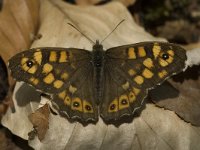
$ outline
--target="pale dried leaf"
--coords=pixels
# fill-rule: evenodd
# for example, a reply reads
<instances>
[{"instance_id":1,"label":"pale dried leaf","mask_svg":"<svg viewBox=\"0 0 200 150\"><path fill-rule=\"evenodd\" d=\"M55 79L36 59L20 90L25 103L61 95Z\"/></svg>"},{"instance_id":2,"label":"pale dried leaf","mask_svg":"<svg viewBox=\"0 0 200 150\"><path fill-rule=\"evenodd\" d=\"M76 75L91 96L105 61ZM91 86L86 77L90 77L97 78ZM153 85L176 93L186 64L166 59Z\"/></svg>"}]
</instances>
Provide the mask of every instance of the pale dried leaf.
<instances>
[{"instance_id":1,"label":"pale dried leaf","mask_svg":"<svg viewBox=\"0 0 200 150\"><path fill-rule=\"evenodd\" d=\"M10 57L21 51L23 49L30 47L34 35L35 35L38 25L38 21L39 21L38 17L39 13L39 0L14 0L16 1L8 0L4 0L2 9L0 13L0 42L1 40L0 49L0 54L5 62L6 62L6 64ZM11 86L14 85L14 81L9 77L9 82Z\"/></svg>"},{"instance_id":2,"label":"pale dried leaf","mask_svg":"<svg viewBox=\"0 0 200 150\"><path fill-rule=\"evenodd\" d=\"M168 150L174 149L179 150L186 150L190 149L197 150L200 146L200 129L189 124L180 119L174 112L156 107L152 104L146 104L146 106L139 116L129 123L125 123L118 127L111 125L107 125L100 119L97 124L90 124L86 126L76 122L72 123L65 118L58 115L50 114L49 125L49 129L46 134L45 139L41 142L36 138L28 142L35 149L68 149L72 150L77 149L94 149L144 149L153 150L157 149ZM92 44L73 28L67 25L67 22L71 22L84 32L88 36L94 40L98 39L101 41L115 26L119 22L123 19L127 19L103 44L105 49L116 46L145 41L162 40L154 37L147 33L132 20L132 17L124 6L119 3L115 2L102 6L97 7L93 6L85 7L80 7L67 4L61 1L55 0L48 1L44 0L41 3L41 25L38 32L43 36L40 40L35 41L32 47L45 47L49 46L70 47L84 48L89 50L92 49ZM2 120L3 125L10 129L15 134L25 139L29 139L27 135L32 129L32 126L27 117L30 113L36 110L39 104L39 95L27 85L21 85L18 83L15 89L14 102L16 111L14 114L9 110ZM28 94L28 89L30 90Z\"/></svg>"},{"instance_id":3,"label":"pale dried leaf","mask_svg":"<svg viewBox=\"0 0 200 150\"><path fill-rule=\"evenodd\" d=\"M14 2L11 0L4 0L3 5L2 11L0 13L0 39L1 43L0 48L0 56L1 54L6 63L7 62L9 58L18 52L22 49L27 48L29 47L32 41L31 38L31 33L33 36L37 28L38 22L38 20L39 0L15 0Z\"/></svg>"},{"instance_id":4,"label":"pale dried leaf","mask_svg":"<svg viewBox=\"0 0 200 150\"><path fill-rule=\"evenodd\" d=\"M200 54L199 56L200 52L200 48L197 48L193 49L189 51L187 51L187 55L188 59L186 63L188 65L186 66L200 65Z\"/></svg>"}]
</instances>

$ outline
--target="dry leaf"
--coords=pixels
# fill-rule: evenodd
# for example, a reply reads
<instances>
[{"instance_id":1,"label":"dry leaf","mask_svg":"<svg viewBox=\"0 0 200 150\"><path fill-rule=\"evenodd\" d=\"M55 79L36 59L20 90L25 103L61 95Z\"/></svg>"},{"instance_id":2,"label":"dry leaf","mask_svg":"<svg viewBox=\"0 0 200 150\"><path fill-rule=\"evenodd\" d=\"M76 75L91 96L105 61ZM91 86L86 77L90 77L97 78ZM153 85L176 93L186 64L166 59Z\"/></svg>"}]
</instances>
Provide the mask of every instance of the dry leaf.
<instances>
[{"instance_id":1,"label":"dry leaf","mask_svg":"<svg viewBox=\"0 0 200 150\"><path fill-rule=\"evenodd\" d=\"M158 30L159 36L165 37L170 41L177 41L181 43L187 43L198 42L199 40L199 36L200 32L199 27L195 24L185 20L181 19L180 20L170 21L166 21L164 25L163 26L159 26L157 30Z\"/></svg>"},{"instance_id":2,"label":"dry leaf","mask_svg":"<svg viewBox=\"0 0 200 150\"><path fill-rule=\"evenodd\" d=\"M191 43L187 45L184 45L185 49L189 49L189 50L197 48L200 48L200 42L196 42L198 43Z\"/></svg>"},{"instance_id":3,"label":"dry leaf","mask_svg":"<svg viewBox=\"0 0 200 150\"><path fill-rule=\"evenodd\" d=\"M2 10L0 12L0 42L1 40L0 49L0 54L5 62L7 63L9 58L23 49L30 47L33 38L36 32L38 27L38 23L39 19L38 20L39 10L39 0L14 0L16 1L8 0L3 0ZM14 81L9 77L9 82L11 86L14 85Z\"/></svg>"},{"instance_id":4,"label":"dry leaf","mask_svg":"<svg viewBox=\"0 0 200 150\"><path fill-rule=\"evenodd\" d=\"M49 116L50 112L48 104L45 104L44 106L38 109L33 113L29 115L29 119L33 125L33 127L37 132L38 137L41 142L44 138L47 131L49 127Z\"/></svg>"},{"instance_id":5,"label":"dry leaf","mask_svg":"<svg viewBox=\"0 0 200 150\"><path fill-rule=\"evenodd\" d=\"M189 122L194 125L200 126L200 91L200 77L199 79L200 71L200 67L198 66L194 66L194 67L187 69L187 71L178 75L174 77L174 80L170 80L170 82L177 90L178 88L178 94L171 97L169 96L176 91L171 89L168 89L167 91L166 87L161 90L160 86L151 94L152 98L152 99L158 106L166 108L175 112L183 119L188 122Z\"/></svg>"},{"instance_id":6,"label":"dry leaf","mask_svg":"<svg viewBox=\"0 0 200 150\"><path fill-rule=\"evenodd\" d=\"M174 112L156 107L152 104L146 104L144 109L138 117L134 118L132 122L123 124L118 127L106 124L100 119L98 123L85 126L77 122L71 123L65 118L58 115L50 114L49 124L49 128L43 141L41 142L36 138L28 142L35 149L68 149L72 150L77 149L133 149L153 150L158 149L167 150L171 149L182 150L186 150L190 149L194 150L198 150L200 146L200 129L189 124L180 119ZM52 1L43 0L41 3L41 16L39 32L42 34L42 38L34 42L32 47L44 47L51 46L84 48L89 50L92 49L92 44L78 32L66 24L70 22L77 26L83 32L92 39L98 39L101 41L115 26L119 22L123 19L127 20L103 43L105 49L116 46L151 40L162 40L154 37L147 33L132 20L132 17L124 6L117 2L113 2L106 5L97 7L98 6L81 7L70 5L58 0L50 0ZM12 113L10 109L2 119L2 124L11 130L15 134L25 139L29 139L27 135L32 129L32 126L26 118L27 115L36 110L39 104L39 94L37 94L32 89L31 93L27 93L28 86L17 82L14 95L14 101L16 112ZM37 97L33 98L33 95L38 95ZM27 99L23 99L26 95Z\"/></svg>"},{"instance_id":7,"label":"dry leaf","mask_svg":"<svg viewBox=\"0 0 200 150\"><path fill-rule=\"evenodd\" d=\"M0 53L4 60L7 62L9 58L21 50L29 47L32 41L31 37L31 33L33 36L37 28L38 22L38 17L39 1L37 0L17 0L13 2L12 0L4 0L3 3L3 7L1 12L0 13L0 33L1 31L0 38L1 43L0 48Z\"/></svg>"}]
</instances>

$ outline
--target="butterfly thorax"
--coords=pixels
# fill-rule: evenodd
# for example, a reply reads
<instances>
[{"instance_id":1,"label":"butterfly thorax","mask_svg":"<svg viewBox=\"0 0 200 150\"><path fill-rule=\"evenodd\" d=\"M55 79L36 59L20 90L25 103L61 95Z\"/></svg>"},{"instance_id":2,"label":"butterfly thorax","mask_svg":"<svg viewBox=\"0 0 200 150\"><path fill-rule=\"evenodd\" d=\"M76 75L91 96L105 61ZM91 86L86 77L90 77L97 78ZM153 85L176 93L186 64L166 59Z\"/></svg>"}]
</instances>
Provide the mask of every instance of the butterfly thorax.
<instances>
[{"instance_id":1,"label":"butterfly thorax","mask_svg":"<svg viewBox=\"0 0 200 150\"><path fill-rule=\"evenodd\" d=\"M93 47L93 65L96 67L101 67L103 63L104 57L104 53L103 46L100 44L99 43L98 39Z\"/></svg>"},{"instance_id":2,"label":"butterfly thorax","mask_svg":"<svg viewBox=\"0 0 200 150\"><path fill-rule=\"evenodd\" d=\"M99 104L101 100L102 94L102 84L103 78L102 80L103 75L104 57L105 53L103 49L103 46L100 44L99 43L98 39L93 47L92 56L92 61L94 68L94 80L95 78L94 83L95 91L96 103Z\"/></svg>"}]
</instances>

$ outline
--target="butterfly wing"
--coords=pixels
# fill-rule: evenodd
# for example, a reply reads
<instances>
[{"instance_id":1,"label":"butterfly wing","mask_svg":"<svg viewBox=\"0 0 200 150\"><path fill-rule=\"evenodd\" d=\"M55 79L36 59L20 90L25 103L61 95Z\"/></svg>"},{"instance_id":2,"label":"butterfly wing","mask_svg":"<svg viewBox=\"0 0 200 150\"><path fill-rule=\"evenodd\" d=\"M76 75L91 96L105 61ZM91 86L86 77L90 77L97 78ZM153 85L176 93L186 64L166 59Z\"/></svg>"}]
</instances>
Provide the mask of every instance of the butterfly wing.
<instances>
[{"instance_id":1,"label":"butterfly wing","mask_svg":"<svg viewBox=\"0 0 200 150\"><path fill-rule=\"evenodd\" d=\"M186 56L186 51L178 45L168 43L150 42L141 43L130 45L128 45L112 48L106 51L104 73L105 74L104 81L104 92L103 101L100 107L100 113L102 117L106 120L116 120L125 115L129 115L133 114L135 110L139 108L147 95L148 89L153 89L156 85L160 84L169 77L174 74L178 72L182 71L185 66Z\"/></svg>"},{"instance_id":2,"label":"butterfly wing","mask_svg":"<svg viewBox=\"0 0 200 150\"><path fill-rule=\"evenodd\" d=\"M93 76L91 60L91 52L82 49L66 48L35 48L19 53L13 57L9 61L9 66L11 73L14 78L19 81L23 81L31 85L44 93L51 95L54 102L61 112L65 112L71 118L75 117L94 120L96 120L97 113L97 109L94 100L93 93L92 89L93 81L87 79L89 75L89 77ZM89 89L85 87L90 87Z\"/></svg>"},{"instance_id":3,"label":"butterfly wing","mask_svg":"<svg viewBox=\"0 0 200 150\"><path fill-rule=\"evenodd\" d=\"M93 73L93 69L91 67L89 63L88 65L84 65L86 66L74 75L74 80L70 81L71 83L69 87L63 91L55 94L53 97L55 103L57 107L58 107L62 114L66 114L70 118L77 118L85 122L92 121L96 122L98 119L98 109L96 104L94 100L95 100L94 89L93 77L94 77Z\"/></svg>"}]
</instances>

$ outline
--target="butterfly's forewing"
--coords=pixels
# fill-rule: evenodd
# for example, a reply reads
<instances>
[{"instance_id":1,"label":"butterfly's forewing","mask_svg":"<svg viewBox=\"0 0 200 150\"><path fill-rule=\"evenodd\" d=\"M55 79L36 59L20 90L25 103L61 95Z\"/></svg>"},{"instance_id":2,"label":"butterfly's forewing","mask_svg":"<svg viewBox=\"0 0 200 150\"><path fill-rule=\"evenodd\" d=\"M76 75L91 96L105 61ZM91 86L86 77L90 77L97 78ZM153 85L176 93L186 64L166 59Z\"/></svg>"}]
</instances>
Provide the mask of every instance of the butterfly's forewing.
<instances>
[{"instance_id":1,"label":"butterfly's forewing","mask_svg":"<svg viewBox=\"0 0 200 150\"><path fill-rule=\"evenodd\" d=\"M104 75L105 79L104 90L103 103L101 103L100 110L101 115L105 120L118 119L124 115L131 115L136 109L140 107L144 99L147 95L148 90L154 87L162 82L167 78L176 73L182 71L185 66L186 56L186 51L179 46L172 44L168 43L148 42L135 44L131 45L128 45L112 48L106 51Z\"/></svg>"},{"instance_id":2,"label":"butterfly's forewing","mask_svg":"<svg viewBox=\"0 0 200 150\"><path fill-rule=\"evenodd\" d=\"M11 75L19 81L23 81L31 85L37 89L52 96L53 100L60 109L60 111L65 112L70 117L74 117L74 116L86 119L86 120L91 119L96 120L97 112L96 106L93 101L93 92L85 87L90 87L93 85L92 81L86 78L93 76L91 60L91 52L82 49L66 48L37 48L35 49L31 49L20 53L11 58L9 62L9 67L11 70Z\"/></svg>"}]
</instances>

